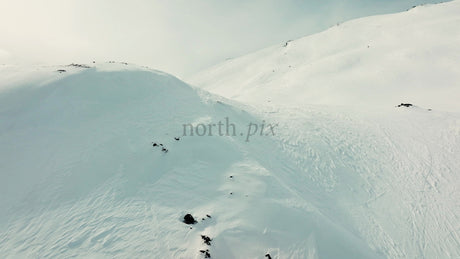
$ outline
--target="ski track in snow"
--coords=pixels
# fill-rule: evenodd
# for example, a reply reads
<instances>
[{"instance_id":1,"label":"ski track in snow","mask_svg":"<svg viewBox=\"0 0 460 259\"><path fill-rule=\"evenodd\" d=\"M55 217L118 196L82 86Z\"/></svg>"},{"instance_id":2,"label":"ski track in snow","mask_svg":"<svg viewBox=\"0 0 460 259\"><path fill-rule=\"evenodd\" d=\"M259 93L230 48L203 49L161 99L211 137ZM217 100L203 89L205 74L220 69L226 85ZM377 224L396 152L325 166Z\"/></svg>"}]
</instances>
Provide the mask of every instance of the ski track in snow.
<instances>
[{"instance_id":1,"label":"ski track in snow","mask_svg":"<svg viewBox=\"0 0 460 259\"><path fill-rule=\"evenodd\" d=\"M301 194L306 185L299 185L300 182L314 182L316 186L308 189L319 188L324 193L330 193L330 198L338 201L322 200L328 204L334 203L342 209L343 216L336 210L329 215L345 225L352 223L353 228L357 229L373 247L392 258L436 257L441 255L450 258L459 257L459 205L458 201L460 180L456 172L460 171L460 163L458 159L460 139L458 134L452 134L460 121L458 115L439 112L431 112L421 108L395 108L385 113L378 114L352 109L339 112L312 106L304 109L296 108L280 108L276 105L276 112L271 108L263 108L267 120L271 119L285 126L280 128L281 147L304 172L302 179L297 179L288 185L296 187Z\"/></svg>"}]
</instances>

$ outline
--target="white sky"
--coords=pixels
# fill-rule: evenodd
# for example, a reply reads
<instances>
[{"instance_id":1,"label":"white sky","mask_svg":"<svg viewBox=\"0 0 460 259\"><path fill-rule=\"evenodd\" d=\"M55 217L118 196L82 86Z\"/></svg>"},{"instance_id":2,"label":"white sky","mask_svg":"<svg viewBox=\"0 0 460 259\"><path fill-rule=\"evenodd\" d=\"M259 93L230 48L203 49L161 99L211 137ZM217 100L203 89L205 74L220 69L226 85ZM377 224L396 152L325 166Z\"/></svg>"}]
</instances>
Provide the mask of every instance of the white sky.
<instances>
[{"instance_id":1,"label":"white sky","mask_svg":"<svg viewBox=\"0 0 460 259\"><path fill-rule=\"evenodd\" d=\"M318 32L336 24L353 18L385 13L403 11L414 5L425 3L435 3L440 1L424 0L254 0L129 0L0 0L0 63L23 62L62 64L75 63L105 62L110 60L121 61L145 65L182 77L188 76L200 70L223 61L227 58L240 56L265 47Z\"/></svg>"}]
</instances>

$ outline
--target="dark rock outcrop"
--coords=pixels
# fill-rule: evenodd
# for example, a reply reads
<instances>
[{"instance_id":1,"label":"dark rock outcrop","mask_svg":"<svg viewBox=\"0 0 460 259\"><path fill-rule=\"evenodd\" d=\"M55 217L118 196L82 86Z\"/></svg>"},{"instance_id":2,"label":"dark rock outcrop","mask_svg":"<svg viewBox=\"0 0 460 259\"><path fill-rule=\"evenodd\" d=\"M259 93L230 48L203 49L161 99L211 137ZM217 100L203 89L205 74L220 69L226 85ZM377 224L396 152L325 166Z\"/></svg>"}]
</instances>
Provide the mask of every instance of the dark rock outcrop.
<instances>
[{"instance_id":1,"label":"dark rock outcrop","mask_svg":"<svg viewBox=\"0 0 460 259\"><path fill-rule=\"evenodd\" d=\"M211 256L208 249L206 250L200 250L201 253L204 254L204 258L211 258Z\"/></svg>"},{"instance_id":2,"label":"dark rock outcrop","mask_svg":"<svg viewBox=\"0 0 460 259\"><path fill-rule=\"evenodd\" d=\"M186 224L196 224L197 222L191 214L186 214L184 217L183 222Z\"/></svg>"},{"instance_id":3,"label":"dark rock outcrop","mask_svg":"<svg viewBox=\"0 0 460 259\"><path fill-rule=\"evenodd\" d=\"M211 244L212 239L210 237L203 235L201 235L202 238L205 244L210 246Z\"/></svg>"},{"instance_id":4,"label":"dark rock outcrop","mask_svg":"<svg viewBox=\"0 0 460 259\"><path fill-rule=\"evenodd\" d=\"M414 106L412 104L408 103L402 103L396 107L409 107Z\"/></svg>"}]
</instances>

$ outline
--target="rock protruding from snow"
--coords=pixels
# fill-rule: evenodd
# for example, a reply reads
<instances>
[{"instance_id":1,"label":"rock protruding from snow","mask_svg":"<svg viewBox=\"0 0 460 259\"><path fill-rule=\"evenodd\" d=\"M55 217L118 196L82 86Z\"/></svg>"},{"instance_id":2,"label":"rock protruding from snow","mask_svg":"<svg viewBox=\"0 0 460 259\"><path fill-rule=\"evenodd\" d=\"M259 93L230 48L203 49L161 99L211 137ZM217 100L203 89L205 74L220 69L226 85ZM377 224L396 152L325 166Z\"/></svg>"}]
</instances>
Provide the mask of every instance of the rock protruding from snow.
<instances>
[{"instance_id":1,"label":"rock protruding from snow","mask_svg":"<svg viewBox=\"0 0 460 259\"><path fill-rule=\"evenodd\" d=\"M196 224L197 222L191 214L186 214L183 219L183 222L186 224Z\"/></svg>"}]
</instances>

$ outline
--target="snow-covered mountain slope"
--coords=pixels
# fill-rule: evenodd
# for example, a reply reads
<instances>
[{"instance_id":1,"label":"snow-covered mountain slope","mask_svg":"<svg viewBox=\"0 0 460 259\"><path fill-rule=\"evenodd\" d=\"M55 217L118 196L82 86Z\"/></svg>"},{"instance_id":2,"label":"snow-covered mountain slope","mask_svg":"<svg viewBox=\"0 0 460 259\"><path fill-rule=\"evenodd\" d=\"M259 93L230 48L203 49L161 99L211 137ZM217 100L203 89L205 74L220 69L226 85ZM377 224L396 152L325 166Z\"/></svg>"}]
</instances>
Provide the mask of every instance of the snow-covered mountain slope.
<instances>
[{"instance_id":1,"label":"snow-covered mountain slope","mask_svg":"<svg viewBox=\"0 0 460 259\"><path fill-rule=\"evenodd\" d=\"M439 5L415 8L407 13L361 19L340 25L325 32L224 63L196 77L193 83L231 99L222 98L192 87L168 74L122 63L95 64L91 66L19 67L0 65L0 256L7 258L205 258L207 249L212 258L266 258L267 252L273 258L460 258L460 117L456 96L459 92L458 42L459 1ZM187 226L181 219L190 212L199 223ZM195 127L195 136L184 136L184 124ZM236 134L225 135L227 118ZM250 126L258 124L258 132L248 138ZM414 102L415 107L393 107L402 102ZM211 238L210 246L204 243L201 234ZM218 128L219 122L224 124L221 133Z\"/></svg>"},{"instance_id":2,"label":"snow-covered mountain slope","mask_svg":"<svg viewBox=\"0 0 460 259\"><path fill-rule=\"evenodd\" d=\"M170 75L120 64L105 64L90 68L72 66L25 69L12 67L2 68L0 77L7 86L0 90L0 252L3 258L202 258L206 255L198 251L209 249L212 258L264 258L268 252L273 258L380 258L386 253L371 246L359 231L359 224L353 222L340 200L330 193L330 184L320 175L306 175L301 160L291 158L291 151L283 152L282 142L268 136L253 136L248 143L246 133L248 123L264 123L261 119L192 88ZM226 117L235 125L238 134L231 136L183 136L183 123L195 125L224 122ZM199 222L191 227L181 222L186 213L191 213ZM201 235L212 237L211 246L204 245ZM162 144L169 152L165 152L151 143ZM326 160L316 166L328 166ZM314 176L321 184L311 181ZM325 181L329 188L322 188Z\"/></svg>"},{"instance_id":3,"label":"snow-covered mountain slope","mask_svg":"<svg viewBox=\"0 0 460 259\"><path fill-rule=\"evenodd\" d=\"M189 80L193 84L214 93L251 106L252 112L263 119L278 122L280 126L275 137L287 159L297 166L295 175L281 177L289 187L300 193L313 192L320 201L319 205L327 215L341 215L334 219L336 223L345 226L362 238L374 250L389 258L460 258L460 125L460 63L460 0L436 5L420 6L403 13L364 18L341 24L324 32L263 50L246 56L230 60L200 73ZM402 102L416 104L410 107L394 107Z\"/></svg>"},{"instance_id":4,"label":"snow-covered mountain slope","mask_svg":"<svg viewBox=\"0 0 460 259\"><path fill-rule=\"evenodd\" d=\"M425 107L448 111L460 111L460 65L460 0L434 5L419 6L403 13L362 18L338 25L324 32L268 48L240 58L232 59L202 72L186 81L218 94L247 103L257 104L271 102L281 105L290 104L294 106L305 104L340 105L388 106L404 102L413 102Z\"/></svg>"}]
</instances>

